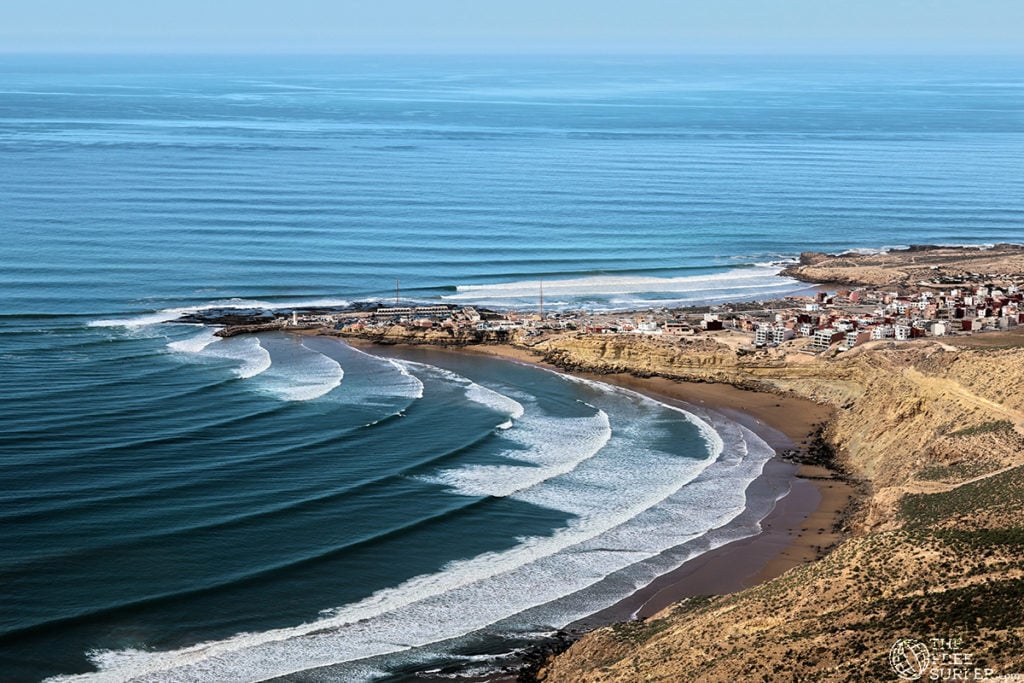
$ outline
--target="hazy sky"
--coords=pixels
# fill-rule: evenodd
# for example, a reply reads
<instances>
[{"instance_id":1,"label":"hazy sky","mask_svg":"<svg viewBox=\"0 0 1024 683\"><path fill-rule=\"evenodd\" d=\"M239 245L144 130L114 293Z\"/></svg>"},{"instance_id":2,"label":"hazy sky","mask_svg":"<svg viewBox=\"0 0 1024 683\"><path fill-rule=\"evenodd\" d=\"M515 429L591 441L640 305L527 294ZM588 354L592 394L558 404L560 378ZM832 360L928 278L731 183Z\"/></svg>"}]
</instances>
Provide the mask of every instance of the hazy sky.
<instances>
[{"instance_id":1,"label":"hazy sky","mask_svg":"<svg viewBox=\"0 0 1024 683\"><path fill-rule=\"evenodd\" d=\"M0 51L7 52L515 52L750 52L945 53L1024 52L1024 0L231 0L6 0L0 8Z\"/></svg>"}]
</instances>

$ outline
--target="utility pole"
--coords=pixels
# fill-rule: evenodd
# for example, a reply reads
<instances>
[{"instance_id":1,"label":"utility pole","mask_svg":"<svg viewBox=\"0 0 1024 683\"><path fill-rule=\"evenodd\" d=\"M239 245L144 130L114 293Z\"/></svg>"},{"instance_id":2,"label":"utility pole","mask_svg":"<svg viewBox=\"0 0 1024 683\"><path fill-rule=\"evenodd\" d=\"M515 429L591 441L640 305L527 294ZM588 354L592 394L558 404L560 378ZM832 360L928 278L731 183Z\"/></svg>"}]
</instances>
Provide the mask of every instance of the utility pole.
<instances>
[{"instance_id":1,"label":"utility pole","mask_svg":"<svg viewBox=\"0 0 1024 683\"><path fill-rule=\"evenodd\" d=\"M396 278L395 291L395 307L399 307L399 280L400 279Z\"/></svg>"}]
</instances>

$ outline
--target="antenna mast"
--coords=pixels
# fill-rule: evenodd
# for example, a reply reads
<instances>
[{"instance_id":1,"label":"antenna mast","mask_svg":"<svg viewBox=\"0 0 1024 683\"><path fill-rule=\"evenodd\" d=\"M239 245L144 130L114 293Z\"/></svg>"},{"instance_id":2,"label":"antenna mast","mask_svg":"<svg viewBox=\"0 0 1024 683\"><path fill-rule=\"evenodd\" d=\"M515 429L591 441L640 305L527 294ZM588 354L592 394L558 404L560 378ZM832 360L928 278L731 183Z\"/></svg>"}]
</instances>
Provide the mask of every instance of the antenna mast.
<instances>
[{"instance_id":1,"label":"antenna mast","mask_svg":"<svg viewBox=\"0 0 1024 683\"><path fill-rule=\"evenodd\" d=\"M539 286L539 310L540 318L543 322L544 318L544 311L543 288L543 282L541 279Z\"/></svg>"}]
</instances>

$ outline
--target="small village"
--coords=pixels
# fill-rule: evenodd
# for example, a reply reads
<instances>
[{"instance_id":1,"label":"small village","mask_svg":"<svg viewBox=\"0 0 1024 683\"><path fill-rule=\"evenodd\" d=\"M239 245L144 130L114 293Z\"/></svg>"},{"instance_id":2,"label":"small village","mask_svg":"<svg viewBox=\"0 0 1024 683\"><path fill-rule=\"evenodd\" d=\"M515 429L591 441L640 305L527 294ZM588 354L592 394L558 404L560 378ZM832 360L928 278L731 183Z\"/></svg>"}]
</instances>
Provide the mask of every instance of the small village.
<instances>
[{"instance_id":1,"label":"small village","mask_svg":"<svg viewBox=\"0 0 1024 683\"><path fill-rule=\"evenodd\" d=\"M530 338L572 332L583 335L653 335L681 339L705 335L745 352L778 348L818 354L830 349L840 353L870 341L906 341L919 338L970 335L992 330L1008 330L1024 323L1024 282L1008 282L998 285L973 282L929 283L939 285L908 293L860 288L788 297L779 300L672 309L664 308L625 313L570 310L544 313L542 304L534 311L500 311L446 305L369 307L358 311L302 313L297 311L278 320L286 328L331 327L345 334L360 335L400 326L414 333L418 331L447 332L460 339L472 337L500 340L516 336Z\"/></svg>"}]
</instances>

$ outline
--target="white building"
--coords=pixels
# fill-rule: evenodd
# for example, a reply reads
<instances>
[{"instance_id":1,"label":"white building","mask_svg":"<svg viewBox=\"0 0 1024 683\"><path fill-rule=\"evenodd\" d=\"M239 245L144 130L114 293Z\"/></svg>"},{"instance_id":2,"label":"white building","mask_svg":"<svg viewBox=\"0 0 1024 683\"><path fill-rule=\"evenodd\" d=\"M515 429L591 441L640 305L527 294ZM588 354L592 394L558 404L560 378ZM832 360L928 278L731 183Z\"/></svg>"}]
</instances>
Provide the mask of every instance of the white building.
<instances>
[{"instance_id":1,"label":"white building","mask_svg":"<svg viewBox=\"0 0 1024 683\"><path fill-rule=\"evenodd\" d=\"M790 328L780 325L774 326L773 335L773 341L776 345L781 344L785 341L794 338L794 331Z\"/></svg>"},{"instance_id":2,"label":"white building","mask_svg":"<svg viewBox=\"0 0 1024 683\"><path fill-rule=\"evenodd\" d=\"M635 332L639 334L661 334L662 330L658 323L653 321L640 321L636 327Z\"/></svg>"},{"instance_id":3,"label":"white building","mask_svg":"<svg viewBox=\"0 0 1024 683\"><path fill-rule=\"evenodd\" d=\"M892 325L885 324L883 325L879 325L872 329L871 338L873 340L882 340L888 338L892 338L894 335L894 329Z\"/></svg>"},{"instance_id":4,"label":"white building","mask_svg":"<svg viewBox=\"0 0 1024 683\"><path fill-rule=\"evenodd\" d=\"M759 323L755 330L755 345L762 346L774 341L774 327L767 323Z\"/></svg>"},{"instance_id":5,"label":"white building","mask_svg":"<svg viewBox=\"0 0 1024 683\"><path fill-rule=\"evenodd\" d=\"M834 336L839 332L833 328L827 328L825 329L817 330L814 336L814 340L813 345L819 347L826 348L831 345L833 336Z\"/></svg>"}]
</instances>

